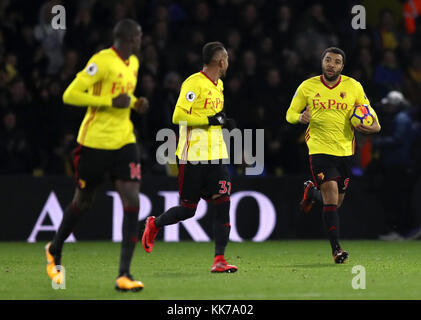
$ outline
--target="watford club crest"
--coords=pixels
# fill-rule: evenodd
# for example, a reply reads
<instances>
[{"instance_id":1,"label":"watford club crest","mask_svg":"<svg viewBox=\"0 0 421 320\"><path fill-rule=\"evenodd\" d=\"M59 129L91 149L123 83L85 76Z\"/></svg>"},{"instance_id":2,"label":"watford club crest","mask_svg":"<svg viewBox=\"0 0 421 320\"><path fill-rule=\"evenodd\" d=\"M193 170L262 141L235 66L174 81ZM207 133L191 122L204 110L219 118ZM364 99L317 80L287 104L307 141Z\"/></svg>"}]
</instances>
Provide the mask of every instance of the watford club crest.
<instances>
[{"instance_id":1,"label":"watford club crest","mask_svg":"<svg viewBox=\"0 0 421 320\"><path fill-rule=\"evenodd\" d=\"M320 181L323 181L325 177L323 172L322 172L317 175Z\"/></svg>"},{"instance_id":2,"label":"watford club crest","mask_svg":"<svg viewBox=\"0 0 421 320\"><path fill-rule=\"evenodd\" d=\"M86 181L80 178L78 180L79 187L82 189L84 189L86 186Z\"/></svg>"},{"instance_id":3,"label":"watford club crest","mask_svg":"<svg viewBox=\"0 0 421 320\"><path fill-rule=\"evenodd\" d=\"M346 92L341 92L340 95L340 96L343 100L346 96Z\"/></svg>"}]
</instances>

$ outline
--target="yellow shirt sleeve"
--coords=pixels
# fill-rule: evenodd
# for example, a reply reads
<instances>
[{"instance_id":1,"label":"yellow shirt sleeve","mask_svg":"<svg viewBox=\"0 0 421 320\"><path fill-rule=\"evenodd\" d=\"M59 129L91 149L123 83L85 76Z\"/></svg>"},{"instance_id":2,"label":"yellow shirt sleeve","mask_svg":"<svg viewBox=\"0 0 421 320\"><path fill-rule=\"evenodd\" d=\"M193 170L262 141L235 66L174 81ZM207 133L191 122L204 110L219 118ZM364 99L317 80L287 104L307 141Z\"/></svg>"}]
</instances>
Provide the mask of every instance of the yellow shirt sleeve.
<instances>
[{"instance_id":1,"label":"yellow shirt sleeve","mask_svg":"<svg viewBox=\"0 0 421 320\"><path fill-rule=\"evenodd\" d=\"M209 123L208 118L204 116L198 116L193 114L189 114L186 110L178 106L176 106L176 107L173 114L173 119L172 117L173 124L177 124L177 126L180 122L184 122L188 126L197 126L208 125Z\"/></svg>"},{"instance_id":2,"label":"yellow shirt sleeve","mask_svg":"<svg viewBox=\"0 0 421 320\"><path fill-rule=\"evenodd\" d=\"M209 123L207 116L202 116L191 114L192 105L197 102L200 96L201 88L195 82L191 81L185 81L182 86L181 89L172 118L173 124L179 124L179 122L186 122L187 126L193 126L208 125Z\"/></svg>"},{"instance_id":3,"label":"yellow shirt sleeve","mask_svg":"<svg viewBox=\"0 0 421 320\"><path fill-rule=\"evenodd\" d=\"M356 105L358 105L365 104L370 105L370 102L366 95L362 86L360 82L356 81L357 95L356 101Z\"/></svg>"},{"instance_id":4,"label":"yellow shirt sleeve","mask_svg":"<svg viewBox=\"0 0 421 320\"><path fill-rule=\"evenodd\" d=\"M297 89L294 95L286 114L286 119L289 123L294 124L300 123L299 122L299 118L301 114L301 113L305 108L307 105L307 100L303 92L303 84L301 84Z\"/></svg>"},{"instance_id":5,"label":"yellow shirt sleeve","mask_svg":"<svg viewBox=\"0 0 421 320\"><path fill-rule=\"evenodd\" d=\"M131 99L130 102L129 108L134 108L135 103L138 99L139 98L135 97L133 93L129 93L128 95L129 95Z\"/></svg>"},{"instance_id":6,"label":"yellow shirt sleeve","mask_svg":"<svg viewBox=\"0 0 421 320\"><path fill-rule=\"evenodd\" d=\"M182 85L179 96L177 101L176 106L177 107L181 108L190 113L191 107L194 103L196 103L199 98L201 93L201 89L199 85L197 85L197 83L193 81L185 81Z\"/></svg>"},{"instance_id":7,"label":"yellow shirt sleeve","mask_svg":"<svg viewBox=\"0 0 421 320\"><path fill-rule=\"evenodd\" d=\"M98 83L107 76L108 70L106 61L98 55L94 55L89 61L84 69L78 73L76 77L69 86L68 86L63 95L63 103L79 106L110 107L112 106L112 95L95 95L95 89L93 94L87 92L94 84ZM130 104L134 103L132 100Z\"/></svg>"}]
</instances>

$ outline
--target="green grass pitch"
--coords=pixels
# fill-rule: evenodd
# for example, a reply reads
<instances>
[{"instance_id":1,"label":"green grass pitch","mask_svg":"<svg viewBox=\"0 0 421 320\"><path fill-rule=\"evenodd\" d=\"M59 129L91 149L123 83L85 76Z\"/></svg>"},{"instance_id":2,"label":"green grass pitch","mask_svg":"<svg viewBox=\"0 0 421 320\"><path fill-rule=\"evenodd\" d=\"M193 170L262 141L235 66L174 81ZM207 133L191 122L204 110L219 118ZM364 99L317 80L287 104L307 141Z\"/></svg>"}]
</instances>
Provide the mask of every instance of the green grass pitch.
<instances>
[{"instance_id":1,"label":"green grass pitch","mask_svg":"<svg viewBox=\"0 0 421 320\"><path fill-rule=\"evenodd\" d=\"M213 274L209 272L213 261L213 243L198 243L187 241L176 243L157 242L152 253L146 254L140 244L136 249L131 271L135 278L141 280L145 286L144 290L136 293L129 292L123 293L114 290L114 283L118 267L120 244L108 242L82 242L65 244L62 262L66 272L66 288L54 290L45 271L44 243L30 244L26 243L0 242L0 299L47 299L51 300L88 299L195 300L271 300L355 299L359 300L396 299L421 299L421 241L382 242L378 241L359 241L343 240L343 247L350 252L350 259L344 265L335 265L330 254L330 247L327 240L287 241L280 241L229 243L226 253L227 261L239 267L239 272L232 274ZM352 285L355 276L362 276L362 273L352 273L353 267L358 265L365 267L365 289L354 289Z\"/></svg>"}]
</instances>

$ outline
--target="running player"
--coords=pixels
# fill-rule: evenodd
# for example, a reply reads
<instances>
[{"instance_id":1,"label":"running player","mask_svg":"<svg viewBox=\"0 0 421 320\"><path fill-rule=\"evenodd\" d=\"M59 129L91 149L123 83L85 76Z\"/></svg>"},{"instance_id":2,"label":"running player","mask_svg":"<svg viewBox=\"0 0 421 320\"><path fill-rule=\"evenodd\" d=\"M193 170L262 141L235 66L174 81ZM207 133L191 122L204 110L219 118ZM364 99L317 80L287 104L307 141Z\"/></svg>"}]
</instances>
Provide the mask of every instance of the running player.
<instances>
[{"instance_id":1,"label":"running player","mask_svg":"<svg viewBox=\"0 0 421 320\"><path fill-rule=\"evenodd\" d=\"M204 66L201 71L190 76L184 82L173 115L173 123L180 126L180 136L176 154L178 159L179 167L178 179L179 183L180 205L172 208L156 218L152 216L147 218L142 239L142 243L146 252L152 252L155 238L160 228L185 220L194 216L200 197L215 207L216 214L213 218L213 225L215 244L215 250L214 263L210 272L237 272L237 267L227 263L224 257L225 248L229 239L230 227L230 219L229 215L231 183L227 168L220 160L228 157L226 146L223 139L221 127L227 123L226 115L222 112L224 105L223 84L221 77L225 76L228 66L228 53L221 42L209 42L203 48L202 54ZM218 163L213 163L219 159Z\"/></svg>"},{"instance_id":2,"label":"running player","mask_svg":"<svg viewBox=\"0 0 421 320\"><path fill-rule=\"evenodd\" d=\"M140 164L140 155L130 116L131 109L143 114L148 108L148 101L144 98L137 99L133 94L137 81L139 62L135 54L139 52L142 35L141 27L134 20L126 19L117 23L113 31L114 41L113 46L94 54L85 67L76 77L63 94L64 103L87 108L86 114L80 127L77 139L79 145L74 151L74 165L77 187L72 201L66 209L60 226L52 242L48 243L45 249L47 260L47 272L50 278L59 283L63 281L61 273L56 266L61 264L62 249L64 242L91 206L95 192L107 173L110 175L121 198L124 209L119 275L116 280L115 288L124 291L139 291L144 287L142 282L133 280L129 270L138 235L139 192L141 175Z\"/></svg>"},{"instance_id":3,"label":"running player","mask_svg":"<svg viewBox=\"0 0 421 320\"><path fill-rule=\"evenodd\" d=\"M335 263L344 263L348 257L348 253L342 249L339 243L339 218L337 210L342 204L350 179L351 158L355 150L355 142L354 131L349 119L350 113L354 106L364 104L370 104L360 83L352 78L341 75L346 59L345 54L340 48L330 47L325 50L322 55L322 75L313 77L304 81L298 88L285 117L289 123L295 124L299 123L308 124L305 137L309 152L310 167L314 182L308 180L305 184L304 196L301 205L303 211L308 212L312 204L317 198L323 202L323 221L330 242ZM371 126L360 125L355 129L368 135L380 131L380 127L376 114L374 122Z\"/></svg>"}]
</instances>

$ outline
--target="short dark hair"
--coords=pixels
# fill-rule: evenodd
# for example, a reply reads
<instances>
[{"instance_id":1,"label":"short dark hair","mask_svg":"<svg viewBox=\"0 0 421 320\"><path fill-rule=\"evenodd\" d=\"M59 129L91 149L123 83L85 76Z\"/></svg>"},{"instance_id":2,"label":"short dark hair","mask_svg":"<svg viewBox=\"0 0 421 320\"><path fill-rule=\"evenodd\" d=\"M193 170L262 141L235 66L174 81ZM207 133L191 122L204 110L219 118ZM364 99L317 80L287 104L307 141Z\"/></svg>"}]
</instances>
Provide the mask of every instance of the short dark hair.
<instances>
[{"instance_id":1,"label":"short dark hair","mask_svg":"<svg viewBox=\"0 0 421 320\"><path fill-rule=\"evenodd\" d=\"M220 42L216 41L217 42L210 42L205 44L202 50L202 59L204 64L206 65L210 63L214 57L216 53L225 49L224 45Z\"/></svg>"},{"instance_id":2,"label":"short dark hair","mask_svg":"<svg viewBox=\"0 0 421 320\"><path fill-rule=\"evenodd\" d=\"M136 34L140 26L135 20L131 19L121 19L115 26L113 30L113 33L114 39L118 39L125 40Z\"/></svg>"},{"instance_id":3,"label":"short dark hair","mask_svg":"<svg viewBox=\"0 0 421 320\"><path fill-rule=\"evenodd\" d=\"M325 49L323 53L322 54L322 61L327 53L331 53L340 54L342 56L343 60L343 64L345 65L346 60L346 56L344 51L342 49L335 47L330 47L326 49Z\"/></svg>"}]
</instances>

